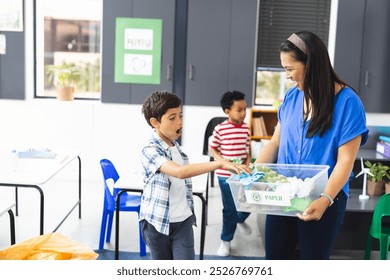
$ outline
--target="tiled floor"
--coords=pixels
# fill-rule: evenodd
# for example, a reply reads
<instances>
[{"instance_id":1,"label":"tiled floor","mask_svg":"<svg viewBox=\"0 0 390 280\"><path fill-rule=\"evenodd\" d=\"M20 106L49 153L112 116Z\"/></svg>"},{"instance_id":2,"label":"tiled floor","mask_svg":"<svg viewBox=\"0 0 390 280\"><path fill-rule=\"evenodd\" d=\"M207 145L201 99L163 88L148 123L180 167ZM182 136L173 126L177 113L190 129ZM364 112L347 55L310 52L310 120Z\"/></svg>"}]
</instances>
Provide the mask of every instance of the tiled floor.
<instances>
[{"instance_id":1,"label":"tiled floor","mask_svg":"<svg viewBox=\"0 0 390 280\"><path fill-rule=\"evenodd\" d=\"M103 188L100 182L83 182L82 199L82 218L78 220L77 211L74 211L62 225L58 231L72 239L88 246L92 249L97 249L98 247L103 201ZM52 231L57 225L60 220L68 211L77 199L77 186L68 181L60 179L55 179L43 187L45 194L45 233ZM19 189L19 215L16 219L16 242L20 242L38 235L39 231L38 192L32 189ZM252 213L247 221L252 228L252 233L248 236L237 230L236 234L231 244L231 255L242 256L264 256L262 237L263 221L262 216ZM208 222L206 230L205 249L204 254L215 255L220 244L220 235L222 215L222 206L219 187L210 188L209 199ZM120 250L125 251L138 251L137 217L135 213L121 213ZM0 219L0 250L10 246L9 227L8 215L3 215ZM197 255L199 252L200 228L200 200L195 196L196 215L199 221L199 227L194 227ZM362 259L362 252L335 252L334 259ZM0 194L1 200L12 200L14 196L13 188L0 188ZM105 243L105 249L114 249L114 240L115 236L113 230L111 243Z\"/></svg>"}]
</instances>

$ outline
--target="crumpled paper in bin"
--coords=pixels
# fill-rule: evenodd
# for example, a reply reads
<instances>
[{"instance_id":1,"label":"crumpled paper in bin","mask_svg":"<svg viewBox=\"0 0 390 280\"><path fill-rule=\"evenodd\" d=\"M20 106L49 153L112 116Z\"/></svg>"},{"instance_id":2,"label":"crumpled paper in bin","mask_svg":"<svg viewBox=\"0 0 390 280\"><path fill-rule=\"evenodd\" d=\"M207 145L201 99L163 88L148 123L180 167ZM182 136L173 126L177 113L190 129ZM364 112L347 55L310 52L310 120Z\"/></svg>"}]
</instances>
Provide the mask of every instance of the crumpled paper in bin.
<instances>
[{"instance_id":1,"label":"crumpled paper in bin","mask_svg":"<svg viewBox=\"0 0 390 280\"><path fill-rule=\"evenodd\" d=\"M0 252L0 260L96 260L99 255L86 246L70 239L64 235L58 232L51 233L35 237L13 245L1 251Z\"/></svg>"}]
</instances>

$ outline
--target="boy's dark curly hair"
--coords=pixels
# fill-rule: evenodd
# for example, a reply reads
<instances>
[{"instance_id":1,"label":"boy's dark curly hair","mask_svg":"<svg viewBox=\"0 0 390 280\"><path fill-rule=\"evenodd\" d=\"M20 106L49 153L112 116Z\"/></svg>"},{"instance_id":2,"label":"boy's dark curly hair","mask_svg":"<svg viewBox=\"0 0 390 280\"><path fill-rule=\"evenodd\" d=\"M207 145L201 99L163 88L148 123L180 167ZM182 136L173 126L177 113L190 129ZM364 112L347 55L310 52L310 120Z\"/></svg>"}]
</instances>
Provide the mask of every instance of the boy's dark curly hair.
<instances>
[{"instance_id":1,"label":"boy's dark curly hair","mask_svg":"<svg viewBox=\"0 0 390 280\"><path fill-rule=\"evenodd\" d=\"M155 118L158 122L162 122L161 121L162 116L168 111L168 109L180 107L182 103L180 98L176 95L170 92L166 91L157 91L159 92L154 92L148 96L143 104L142 108L142 112L148 124L152 127L150 120L151 118Z\"/></svg>"},{"instance_id":2,"label":"boy's dark curly hair","mask_svg":"<svg viewBox=\"0 0 390 280\"><path fill-rule=\"evenodd\" d=\"M233 91L229 91L223 94L220 101L220 104L224 112L225 110L226 109L230 109L234 102L235 101L240 100L244 100L245 98L245 94L239 91L235 90Z\"/></svg>"}]
</instances>

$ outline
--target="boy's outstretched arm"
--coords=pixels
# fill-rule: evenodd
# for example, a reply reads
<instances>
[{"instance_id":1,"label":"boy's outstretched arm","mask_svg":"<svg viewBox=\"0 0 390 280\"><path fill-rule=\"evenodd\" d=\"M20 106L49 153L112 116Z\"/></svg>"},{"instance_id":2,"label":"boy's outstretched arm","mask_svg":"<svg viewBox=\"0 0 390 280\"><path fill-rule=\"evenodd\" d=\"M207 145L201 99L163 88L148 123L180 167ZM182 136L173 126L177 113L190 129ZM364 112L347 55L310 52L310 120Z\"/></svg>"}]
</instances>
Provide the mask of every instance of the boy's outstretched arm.
<instances>
[{"instance_id":1,"label":"boy's outstretched arm","mask_svg":"<svg viewBox=\"0 0 390 280\"><path fill-rule=\"evenodd\" d=\"M190 164L182 166L172 161L168 161L161 166L160 171L176 178L183 179L196 176L213 171L219 168L224 168L229 170L234 173L239 174L242 172L249 174L252 173L250 169L247 165L237 164L226 160L221 158L214 161L202 163L198 163Z\"/></svg>"}]
</instances>

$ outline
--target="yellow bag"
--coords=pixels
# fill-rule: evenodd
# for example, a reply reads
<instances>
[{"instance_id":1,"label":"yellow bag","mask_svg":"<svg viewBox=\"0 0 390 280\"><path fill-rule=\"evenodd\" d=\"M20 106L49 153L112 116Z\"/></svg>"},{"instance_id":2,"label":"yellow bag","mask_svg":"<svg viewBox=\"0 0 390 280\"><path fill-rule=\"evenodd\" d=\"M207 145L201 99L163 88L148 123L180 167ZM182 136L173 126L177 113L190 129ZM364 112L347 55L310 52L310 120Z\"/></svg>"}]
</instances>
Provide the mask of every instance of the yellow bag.
<instances>
[{"instance_id":1,"label":"yellow bag","mask_svg":"<svg viewBox=\"0 0 390 280\"><path fill-rule=\"evenodd\" d=\"M56 232L35 237L19 243L17 243L1 251L0 252L0 260L96 260L99 255L86 246L78 242L72 240L60 233Z\"/></svg>"}]
</instances>

